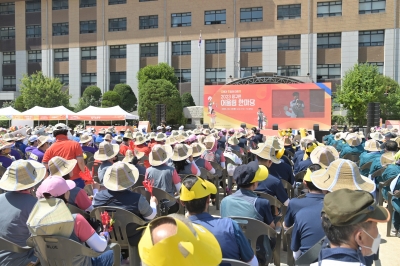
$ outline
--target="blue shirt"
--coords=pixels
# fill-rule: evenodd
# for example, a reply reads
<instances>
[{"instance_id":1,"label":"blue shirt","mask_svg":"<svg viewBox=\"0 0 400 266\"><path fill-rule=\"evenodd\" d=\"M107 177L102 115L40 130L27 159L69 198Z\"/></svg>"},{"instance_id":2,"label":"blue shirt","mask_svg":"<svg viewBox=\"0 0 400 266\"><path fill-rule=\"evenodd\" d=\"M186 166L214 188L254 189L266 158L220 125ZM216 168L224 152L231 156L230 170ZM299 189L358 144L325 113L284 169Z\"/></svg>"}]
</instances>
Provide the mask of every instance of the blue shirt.
<instances>
[{"instance_id":1,"label":"blue shirt","mask_svg":"<svg viewBox=\"0 0 400 266\"><path fill-rule=\"evenodd\" d=\"M303 150L300 150L296 151L293 158L292 159L292 160L295 165L302 161L304 156L305 151Z\"/></svg>"},{"instance_id":2,"label":"blue shirt","mask_svg":"<svg viewBox=\"0 0 400 266\"><path fill-rule=\"evenodd\" d=\"M73 140L79 143L80 139L80 137L75 136L74 135Z\"/></svg>"},{"instance_id":3,"label":"blue shirt","mask_svg":"<svg viewBox=\"0 0 400 266\"><path fill-rule=\"evenodd\" d=\"M259 182L257 187L255 191L266 193L270 195L274 196L282 203L286 202L287 199L288 201L288 196L286 191L282 183L279 178L276 177L270 173L268 176L268 178L263 181Z\"/></svg>"},{"instance_id":4,"label":"blue shirt","mask_svg":"<svg viewBox=\"0 0 400 266\"><path fill-rule=\"evenodd\" d=\"M20 154L16 149L12 148L10 154L12 156L14 156L15 160L19 160L22 159Z\"/></svg>"},{"instance_id":5,"label":"blue shirt","mask_svg":"<svg viewBox=\"0 0 400 266\"><path fill-rule=\"evenodd\" d=\"M29 160L33 160L41 163L43 159L44 153L44 152L37 148L35 148L30 154L30 155L28 159Z\"/></svg>"},{"instance_id":6,"label":"blue shirt","mask_svg":"<svg viewBox=\"0 0 400 266\"><path fill-rule=\"evenodd\" d=\"M16 142L15 143L15 147L20 150L23 154L25 154L25 150L27 147L22 141L18 141Z\"/></svg>"},{"instance_id":7,"label":"blue shirt","mask_svg":"<svg viewBox=\"0 0 400 266\"><path fill-rule=\"evenodd\" d=\"M98 135L95 140L95 143L99 143L103 142L104 138L104 136Z\"/></svg>"},{"instance_id":8,"label":"blue shirt","mask_svg":"<svg viewBox=\"0 0 400 266\"><path fill-rule=\"evenodd\" d=\"M223 136L218 140L218 148L221 148L225 149L226 142L226 138L227 137Z\"/></svg>"},{"instance_id":9,"label":"blue shirt","mask_svg":"<svg viewBox=\"0 0 400 266\"><path fill-rule=\"evenodd\" d=\"M106 171L108 167L112 166L112 163L111 162L107 160L108 161L103 161L100 165L98 169L98 177L100 182L103 183L103 179Z\"/></svg>"},{"instance_id":10,"label":"blue shirt","mask_svg":"<svg viewBox=\"0 0 400 266\"><path fill-rule=\"evenodd\" d=\"M349 262L360 263L360 265L366 265L366 264L365 260L360 251L348 248L328 248L326 249L322 249L320 254L319 257L319 261L329 260L332 261L338 261L337 265L340 265L340 262Z\"/></svg>"},{"instance_id":11,"label":"blue shirt","mask_svg":"<svg viewBox=\"0 0 400 266\"><path fill-rule=\"evenodd\" d=\"M348 146L343 147L340 153L340 158L344 158L342 157L346 155L346 154L355 153L362 154L360 153L364 152L364 149L362 145L355 146L351 146L347 145Z\"/></svg>"},{"instance_id":12,"label":"blue shirt","mask_svg":"<svg viewBox=\"0 0 400 266\"><path fill-rule=\"evenodd\" d=\"M285 163L275 164L274 163L267 169L269 170L269 174L281 179L285 180L291 184L295 183L294 182L294 177L292 169L289 165Z\"/></svg>"},{"instance_id":13,"label":"blue shirt","mask_svg":"<svg viewBox=\"0 0 400 266\"><path fill-rule=\"evenodd\" d=\"M344 140L341 140L337 141L337 143L336 148L338 152L341 152L344 147L348 146L347 142L344 141Z\"/></svg>"},{"instance_id":14,"label":"blue shirt","mask_svg":"<svg viewBox=\"0 0 400 266\"><path fill-rule=\"evenodd\" d=\"M310 158L310 157L308 158L307 159L300 162L294 167L294 173L295 175L302 171L308 170L307 169L311 164L312 166L312 162Z\"/></svg>"},{"instance_id":15,"label":"blue shirt","mask_svg":"<svg viewBox=\"0 0 400 266\"><path fill-rule=\"evenodd\" d=\"M290 200L284 222L286 227L290 227L294 224L296 216L297 213L302 209L309 206L313 206L319 203L323 202L325 194L307 193L305 198L294 198Z\"/></svg>"},{"instance_id":16,"label":"blue shirt","mask_svg":"<svg viewBox=\"0 0 400 266\"><path fill-rule=\"evenodd\" d=\"M89 146L82 146L83 153L84 152L89 152L93 154L97 151L97 149Z\"/></svg>"},{"instance_id":17,"label":"blue shirt","mask_svg":"<svg viewBox=\"0 0 400 266\"><path fill-rule=\"evenodd\" d=\"M12 163L14 161L10 158L6 156L0 156L0 165L4 167L4 168L8 168Z\"/></svg>"},{"instance_id":18,"label":"blue shirt","mask_svg":"<svg viewBox=\"0 0 400 266\"><path fill-rule=\"evenodd\" d=\"M364 152L360 155L360 161L359 165L360 169L364 164L371 162L373 162L375 159L379 158L379 161L382 154L379 152L366 152L368 151ZM361 171L361 173L362 175L367 176L369 175L369 170L371 169L365 169Z\"/></svg>"},{"instance_id":19,"label":"blue shirt","mask_svg":"<svg viewBox=\"0 0 400 266\"><path fill-rule=\"evenodd\" d=\"M315 205L306 207L297 212L294 225L291 244L291 250L296 251L300 250L303 254L307 251L325 236L321 221L321 211L323 207L323 201L319 202L321 203Z\"/></svg>"}]
</instances>

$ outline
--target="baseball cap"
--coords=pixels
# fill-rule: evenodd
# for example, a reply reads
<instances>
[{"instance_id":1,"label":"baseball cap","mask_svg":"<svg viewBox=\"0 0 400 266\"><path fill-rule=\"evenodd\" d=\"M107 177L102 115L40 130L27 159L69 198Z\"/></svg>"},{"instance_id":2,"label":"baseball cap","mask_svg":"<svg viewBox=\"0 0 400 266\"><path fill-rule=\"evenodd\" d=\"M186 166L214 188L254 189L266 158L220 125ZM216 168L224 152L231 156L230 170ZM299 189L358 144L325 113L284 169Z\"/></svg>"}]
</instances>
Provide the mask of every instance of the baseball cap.
<instances>
[{"instance_id":1,"label":"baseball cap","mask_svg":"<svg viewBox=\"0 0 400 266\"><path fill-rule=\"evenodd\" d=\"M212 183L197 176L192 175L188 175L182 180L182 184L188 177L193 177L197 178L197 180L193 185L189 191L183 183L180 190L180 200L186 201L190 201L190 200L203 198L211 194L216 194L217 190L216 186Z\"/></svg>"},{"instance_id":2,"label":"baseball cap","mask_svg":"<svg viewBox=\"0 0 400 266\"><path fill-rule=\"evenodd\" d=\"M68 128L65 124L61 123L59 123L57 124L53 127L54 132L56 130L68 130Z\"/></svg>"},{"instance_id":3,"label":"baseball cap","mask_svg":"<svg viewBox=\"0 0 400 266\"><path fill-rule=\"evenodd\" d=\"M265 180L268 176L269 173L268 168L262 165L258 165L258 162L254 161L253 161L247 164L238 166L235 170L233 176L233 177L238 185L245 185Z\"/></svg>"},{"instance_id":4,"label":"baseball cap","mask_svg":"<svg viewBox=\"0 0 400 266\"><path fill-rule=\"evenodd\" d=\"M38 140L38 136L36 135L32 135L29 139L28 141L30 142L34 142Z\"/></svg>"},{"instance_id":5,"label":"baseball cap","mask_svg":"<svg viewBox=\"0 0 400 266\"><path fill-rule=\"evenodd\" d=\"M43 193L48 193L52 195L53 197L57 197L62 195L66 193L68 191L76 187L76 185L74 181L70 180L66 180L63 178L59 176L48 176L42 183L38 188L36 192L36 196L39 198L43 198Z\"/></svg>"},{"instance_id":6,"label":"baseball cap","mask_svg":"<svg viewBox=\"0 0 400 266\"><path fill-rule=\"evenodd\" d=\"M373 195L368 192L360 190L340 189L326 195L324 199L324 206L322 210L328 217L332 225L337 226L343 226L354 225L359 223L371 221L381 223L388 222L390 219L390 215L387 209L378 205L374 199Z\"/></svg>"}]
</instances>

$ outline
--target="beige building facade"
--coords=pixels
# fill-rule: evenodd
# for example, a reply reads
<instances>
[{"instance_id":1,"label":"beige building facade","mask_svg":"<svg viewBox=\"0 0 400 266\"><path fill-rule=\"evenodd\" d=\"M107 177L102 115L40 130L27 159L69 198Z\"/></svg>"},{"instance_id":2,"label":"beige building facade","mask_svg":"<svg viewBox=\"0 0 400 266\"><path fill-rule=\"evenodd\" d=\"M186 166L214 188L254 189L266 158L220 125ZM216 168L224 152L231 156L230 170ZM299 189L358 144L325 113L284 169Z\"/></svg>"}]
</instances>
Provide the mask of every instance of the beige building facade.
<instances>
[{"instance_id":1,"label":"beige building facade","mask_svg":"<svg viewBox=\"0 0 400 266\"><path fill-rule=\"evenodd\" d=\"M337 82L356 62L375 64L382 73L399 81L399 0L348 0L344 1L310 0L204 0L200 1L188 0L46 0L22 1L0 0L0 102L13 99L19 95L19 81L24 74L30 74L41 69L46 76L56 77L69 86L69 91L72 96L71 104L76 104L87 85L97 85L104 92L112 89L115 84L128 83L137 95L137 72L144 66L165 62L173 66L180 81L178 85L181 92L191 92L197 104L202 104L203 86L209 84L223 84L232 79L248 76L258 72L274 72L286 76L308 76L312 82L331 80Z\"/></svg>"}]
</instances>

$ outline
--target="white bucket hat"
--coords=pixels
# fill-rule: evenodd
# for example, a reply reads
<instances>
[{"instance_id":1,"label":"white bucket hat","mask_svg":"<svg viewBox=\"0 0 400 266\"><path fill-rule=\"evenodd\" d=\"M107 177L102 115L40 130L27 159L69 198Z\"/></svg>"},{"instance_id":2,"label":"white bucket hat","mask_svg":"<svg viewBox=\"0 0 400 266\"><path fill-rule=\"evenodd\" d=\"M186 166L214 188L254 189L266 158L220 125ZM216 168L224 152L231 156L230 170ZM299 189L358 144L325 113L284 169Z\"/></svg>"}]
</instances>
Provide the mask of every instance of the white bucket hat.
<instances>
[{"instance_id":1,"label":"white bucket hat","mask_svg":"<svg viewBox=\"0 0 400 266\"><path fill-rule=\"evenodd\" d=\"M35 161L31 160L17 160L12 163L7 169L0 180L0 188L6 191L20 191L28 189L33 187L38 184L42 181L46 174L46 169L44 165Z\"/></svg>"},{"instance_id":2,"label":"white bucket hat","mask_svg":"<svg viewBox=\"0 0 400 266\"><path fill-rule=\"evenodd\" d=\"M139 176L139 172L137 168L133 165L128 163L122 162L115 162L112 166L108 167L105 173L103 180L103 185L108 189L112 191L118 191L125 190L133 186L136 182Z\"/></svg>"}]
</instances>

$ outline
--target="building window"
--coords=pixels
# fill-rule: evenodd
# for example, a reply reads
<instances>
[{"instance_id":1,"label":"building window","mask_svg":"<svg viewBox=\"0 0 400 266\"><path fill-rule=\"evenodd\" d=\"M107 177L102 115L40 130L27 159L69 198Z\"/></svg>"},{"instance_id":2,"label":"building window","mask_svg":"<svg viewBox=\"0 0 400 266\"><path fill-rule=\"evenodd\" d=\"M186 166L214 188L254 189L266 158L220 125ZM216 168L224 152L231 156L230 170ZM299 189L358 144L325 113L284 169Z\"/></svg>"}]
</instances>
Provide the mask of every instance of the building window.
<instances>
[{"instance_id":1,"label":"building window","mask_svg":"<svg viewBox=\"0 0 400 266\"><path fill-rule=\"evenodd\" d=\"M113 88L116 84L125 84L126 82L126 72L110 72L110 84Z\"/></svg>"},{"instance_id":2,"label":"building window","mask_svg":"<svg viewBox=\"0 0 400 266\"><path fill-rule=\"evenodd\" d=\"M10 91L15 90L16 86L16 77L14 76L3 76L3 91Z\"/></svg>"},{"instance_id":3,"label":"building window","mask_svg":"<svg viewBox=\"0 0 400 266\"><path fill-rule=\"evenodd\" d=\"M97 28L97 24L96 20L93 20L89 21L80 21L80 34L95 33L96 33Z\"/></svg>"},{"instance_id":4,"label":"building window","mask_svg":"<svg viewBox=\"0 0 400 266\"><path fill-rule=\"evenodd\" d=\"M205 25L222 24L226 24L226 11L225 9L223 10L219 10L205 11Z\"/></svg>"},{"instance_id":5,"label":"building window","mask_svg":"<svg viewBox=\"0 0 400 266\"><path fill-rule=\"evenodd\" d=\"M296 19L301 18L301 4L295 4L291 5L278 5L277 10L277 19L279 20Z\"/></svg>"},{"instance_id":6,"label":"building window","mask_svg":"<svg viewBox=\"0 0 400 266\"><path fill-rule=\"evenodd\" d=\"M52 3L52 8L53 10L57 10L68 9L68 0L53 0Z\"/></svg>"},{"instance_id":7,"label":"building window","mask_svg":"<svg viewBox=\"0 0 400 266\"><path fill-rule=\"evenodd\" d=\"M26 26L26 38L36 38L41 37L41 25L29 25L31 26Z\"/></svg>"},{"instance_id":8,"label":"building window","mask_svg":"<svg viewBox=\"0 0 400 266\"><path fill-rule=\"evenodd\" d=\"M341 77L341 64L320 64L322 65L317 65L317 79L337 79Z\"/></svg>"},{"instance_id":9,"label":"building window","mask_svg":"<svg viewBox=\"0 0 400 266\"><path fill-rule=\"evenodd\" d=\"M363 14L380 13L385 12L386 5L386 1L384 0L359 0L359 14Z\"/></svg>"},{"instance_id":10,"label":"building window","mask_svg":"<svg viewBox=\"0 0 400 266\"><path fill-rule=\"evenodd\" d=\"M226 76L226 69L224 68L206 68L205 71L205 81L206 85L208 83L225 82Z\"/></svg>"},{"instance_id":11,"label":"building window","mask_svg":"<svg viewBox=\"0 0 400 266\"><path fill-rule=\"evenodd\" d=\"M278 66L278 69L277 74L281 76L299 76L300 69L300 65L288 65L284 66Z\"/></svg>"},{"instance_id":12,"label":"building window","mask_svg":"<svg viewBox=\"0 0 400 266\"><path fill-rule=\"evenodd\" d=\"M263 19L263 8L261 7L254 7L252 8L241 8L240 11L240 22L251 22L262 21Z\"/></svg>"},{"instance_id":13,"label":"building window","mask_svg":"<svg viewBox=\"0 0 400 266\"><path fill-rule=\"evenodd\" d=\"M226 39L216 39L212 40L206 40L205 43L205 53L208 54L218 54L218 53L222 54L226 53Z\"/></svg>"},{"instance_id":14,"label":"building window","mask_svg":"<svg viewBox=\"0 0 400 266\"><path fill-rule=\"evenodd\" d=\"M363 63L359 63L362 64L367 64L372 65L377 67L380 74L383 74L384 66L384 62L367 62Z\"/></svg>"},{"instance_id":15,"label":"building window","mask_svg":"<svg viewBox=\"0 0 400 266\"><path fill-rule=\"evenodd\" d=\"M109 32L116 31L126 31L127 28L126 17L125 18L121 18L109 19Z\"/></svg>"},{"instance_id":16,"label":"building window","mask_svg":"<svg viewBox=\"0 0 400 266\"><path fill-rule=\"evenodd\" d=\"M359 45L360 47L369 46L383 46L384 44L384 30L376 30L374 31L360 31L359 34Z\"/></svg>"},{"instance_id":17,"label":"building window","mask_svg":"<svg viewBox=\"0 0 400 266\"><path fill-rule=\"evenodd\" d=\"M27 13L32 12L41 12L41 1L39 0L36 0L32 1L26 1L26 11Z\"/></svg>"},{"instance_id":18,"label":"building window","mask_svg":"<svg viewBox=\"0 0 400 266\"><path fill-rule=\"evenodd\" d=\"M191 26L191 12L186 12L188 13L172 13L171 16L171 27L186 27Z\"/></svg>"},{"instance_id":19,"label":"building window","mask_svg":"<svg viewBox=\"0 0 400 266\"><path fill-rule=\"evenodd\" d=\"M82 73L81 76L81 86L85 88L91 85L96 85L97 83L97 74L95 73Z\"/></svg>"},{"instance_id":20,"label":"building window","mask_svg":"<svg viewBox=\"0 0 400 266\"><path fill-rule=\"evenodd\" d=\"M68 85L69 83L69 74L57 74L53 75L56 76L54 77L60 79L60 82L64 85Z\"/></svg>"},{"instance_id":21,"label":"building window","mask_svg":"<svg viewBox=\"0 0 400 266\"><path fill-rule=\"evenodd\" d=\"M191 53L191 42L189 41L182 41L180 42L172 42L172 55L190 55Z\"/></svg>"},{"instance_id":22,"label":"building window","mask_svg":"<svg viewBox=\"0 0 400 266\"><path fill-rule=\"evenodd\" d=\"M325 17L338 16L342 16L342 1L334 1L330 2L318 2L317 5L317 17Z\"/></svg>"},{"instance_id":23,"label":"building window","mask_svg":"<svg viewBox=\"0 0 400 266\"><path fill-rule=\"evenodd\" d=\"M115 46L110 46L110 58L126 58L126 45L117 45Z\"/></svg>"},{"instance_id":24,"label":"building window","mask_svg":"<svg viewBox=\"0 0 400 266\"><path fill-rule=\"evenodd\" d=\"M125 4L128 2L125 0L109 0L108 3L110 5Z\"/></svg>"},{"instance_id":25,"label":"building window","mask_svg":"<svg viewBox=\"0 0 400 266\"><path fill-rule=\"evenodd\" d=\"M152 15L150 16L140 16L139 19L139 29L145 29L158 28L158 15Z\"/></svg>"},{"instance_id":26,"label":"building window","mask_svg":"<svg viewBox=\"0 0 400 266\"><path fill-rule=\"evenodd\" d=\"M191 82L191 69L175 69L175 75L178 79L179 84L180 83L184 83Z\"/></svg>"},{"instance_id":27,"label":"building window","mask_svg":"<svg viewBox=\"0 0 400 266\"><path fill-rule=\"evenodd\" d=\"M7 3L0 3L0 15L15 14L15 3L11 2Z\"/></svg>"},{"instance_id":28,"label":"building window","mask_svg":"<svg viewBox=\"0 0 400 266\"><path fill-rule=\"evenodd\" d=\"M257 66L253 67L243 67L239 70L241 70L241 78L253 76L253 74L257 73L262 72L262 66Z\"/></svg>"},{"instance_id":29,"label":"building window","mask_svg":"<svg viewBox=\"0 0 400 266\"><path fill-rule=\"evenodd\" d=\"M329 48L340 48L341 46L341 33L320 33L322 34L317 34L317 47L320 48L324 49Z\"/></svg>"},{"instance_id":30,"label":"building window","mask_svg":"<svg viewBox=\"0 0 400 266\"><path fill-rule=\"evenodd\" d=\"M241 38L240 42L240 46L241 52L257 52L262 51L262 37L254 37L250 38Z\"/></svg>"},{"instance_id":31,"label":"building window","mask_svg":"<svg viewBox=\"0 0 400 266\"><path fill-rule=\"evenodd\" d=\"M1 27L1 29L0 33L1 39L14 39L15 37L15 27Z\"/></svg>"},{"instance_id":32,"label":"building window","mask_svg":"<svg viewBox=\"0 0 400 266\"><path fill-rule=\"evenodd\" d=\"M68 61L69 59L69 49L67 48L63 48L65 49L55 49L54 52L54 61Z\"/></svg>"},{"instance_id":33,"label":"building window","mask_svg":"<svg viewBox=\"0 0 400 266\"><path fill-rule=\"evenodd\" d=\"M278 45L277 49L280 50L300 50L301 44L301 36L299 35L285 35L283 36L279 36L277 37L278 41Z\"/></svg>"},{"instance_id":34,"label":"building window","mask_svg":"<svg viewBox=\"0 0 400 266\"><path fill-rule=\"evenodd\" d=\"M31 63L41 62L42 60L42 51L40 50L32 50L28 51L28 62Z\"/></svg>"},{"instance_id":35,"label":"building window","mask_svg":"<svg viewBox=\"0 0 400 266\"><path fill-rule=\"evenodd\" d=\"M80 0L80 8L88 7L92 7L96 6L96 0Z\"/></svg>"},{"instance_id":36,"label":"building window","mask_svg":"<svg viewBox=\"0 0 400 266\"><path fill-rule=\"evenodd\" d=\"M158 43L147 43L145 44L140 44L140 56L143 57L154 57L158 56Z\"/></svg>"},{"instance_id":37,"label":"building window","mask_svg":"<svg viewBox=\"0 0 400 266\"><path fill-rule=\"evenodd\" d=\"M68 22L66 23L53 23L53 36L69 35L69 24Z\"/></svg>"},{"instance_id":38,"label":"building window","mask_svg":"<svg viewBox=\"0 0 400 266\"><path fill-rule=\"evenodd\" d=\"M11 52L3 52L3 64L15 64L16 62L16 58L15 51Z\"/></svg>"},{"instance_id":39,"label":"building window","mask_svg":"<svg viewBox=\"0 0 400 266\"><path fill-rule=\"evenodd\" d=\"M84 60L96 60L97 58L97 50L96 46L92 47L82 47L81 50L81 59Z\"/></svg>"}]
</instances>

